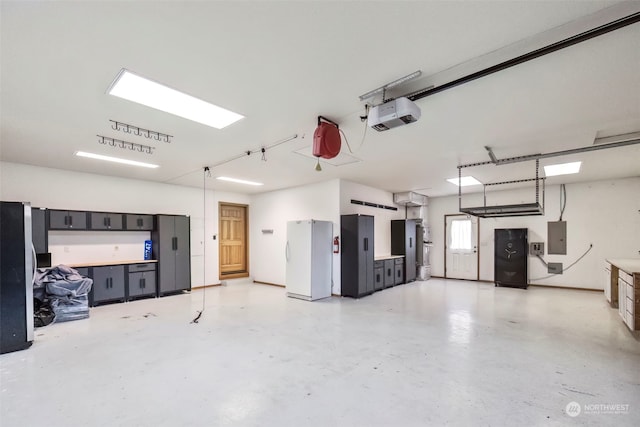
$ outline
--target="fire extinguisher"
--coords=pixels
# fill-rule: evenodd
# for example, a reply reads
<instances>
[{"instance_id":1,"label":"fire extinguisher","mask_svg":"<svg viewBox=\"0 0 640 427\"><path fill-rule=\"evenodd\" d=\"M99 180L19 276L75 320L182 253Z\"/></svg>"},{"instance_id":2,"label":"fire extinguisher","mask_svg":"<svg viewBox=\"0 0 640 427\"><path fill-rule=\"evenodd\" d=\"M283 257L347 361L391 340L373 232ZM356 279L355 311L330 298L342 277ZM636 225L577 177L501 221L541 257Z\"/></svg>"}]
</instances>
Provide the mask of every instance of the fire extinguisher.
<instances>
[{"instance_id":1,"label":"fire extinguisher","mask_svg":"<svg viewBox=\"0 0 640 427\"><path fill-rule=\"evenodd\" d=\"M340 242L339 241L339 236L335 236L333 240L333 253L339 253Z\"/></svg>"}]
</instances>

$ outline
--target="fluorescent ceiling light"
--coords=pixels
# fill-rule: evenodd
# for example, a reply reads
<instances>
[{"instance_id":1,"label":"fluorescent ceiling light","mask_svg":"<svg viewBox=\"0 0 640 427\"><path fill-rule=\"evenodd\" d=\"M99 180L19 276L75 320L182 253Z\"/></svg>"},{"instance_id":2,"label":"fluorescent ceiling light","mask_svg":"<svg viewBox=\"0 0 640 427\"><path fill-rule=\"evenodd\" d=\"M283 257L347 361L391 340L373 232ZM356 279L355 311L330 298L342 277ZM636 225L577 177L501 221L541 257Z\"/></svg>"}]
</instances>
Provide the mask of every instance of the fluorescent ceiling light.
<instances>
[{"instance_id":1,"label":"fluorescent ceiling light","mask_svg":"<svg viewBox=\"0 0 640 427\"><path fill-rule=\"evenodd\" d=\"M551 165L544 166L545 174L546 177L578 173L580 171L581 161L561 164Z\"/></svg>"},{"instance_id":2,"label":"fluorescent ceiling light","mask_svg":"<svg viewBox=\"0 0 640 427\"><path fill-rule=\"evenodd\" d=\"M218 177L215 179L226 181L256 186L260 186L264 184L262 183L238 179L228 177L220 176L222 177Z\"/></svg>"},{"instance_id":3,"label":"fluorescent ceiling light","mask_svg":"<svg viewBox=\"0 0 640 427\"><path fill-rule=\"evenodd\" d=\"M130 165L143 167L150 168L158 168L159 165L152 164L114 157L106 156L98 154L91 153L79 151L75 153L76 156L95 159L100 160L108 161Z\"/></svg>"},{"instance_id":4,"label":"fluorescent ceiling light","mask_svg":"<svg viewBox=\"0 0 640 427\"><path fill-rule=\"evenodd\" d=\"M471 176L463 176L459 181L459 178L453 178L447 179L447 181L457 186L458 186L460 182L460 186L463 186L480 185L482 184L478 180Z\"/></svg>"},{"instance_id":5,"label":"fluorescent ceiling light","mask_svg":"<svg viewBox=\"0 0 640 427\"><path fill-rule=\"evenodd\" d=\"M121 69L108 91L109 94L153 108L209 126L219 129L223 128L245 117L225 109L137 75L125 69Z\"/></svg>"}]
</instances>

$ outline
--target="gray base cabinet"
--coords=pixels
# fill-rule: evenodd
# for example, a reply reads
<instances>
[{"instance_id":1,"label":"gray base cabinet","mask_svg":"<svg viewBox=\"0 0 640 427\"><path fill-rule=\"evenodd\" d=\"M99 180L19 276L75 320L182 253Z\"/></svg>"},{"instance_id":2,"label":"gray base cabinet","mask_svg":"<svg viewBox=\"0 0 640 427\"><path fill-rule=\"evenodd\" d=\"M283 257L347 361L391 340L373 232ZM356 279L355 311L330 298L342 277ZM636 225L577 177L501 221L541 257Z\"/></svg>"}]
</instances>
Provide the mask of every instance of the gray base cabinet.
<instances>
[{"instance_id":1,"label":"gray base cabinet","mask_svg":"<svg viewBox=\"0 0 640 427\"><path fill-rule=\"evenodd\" d=\"M128 295L129 299L134 298L148 296L156 296L156 265L153 263L146 263L144 264L133 264L128 266Z\"/></svg>"},{"instance_id":2,"label":"gray base cabinet","mask_svg":"<svg viewBox=\"0 0 640 427\"><path fill-rule=\"evenodd\" d=\"M382 290L384 287L384 261L375 261L374 264L374 289L375 291Z\"/></svg>"},{"instance_id":3,"label":"gray base cabinet","mask_svg":"<svg viewBox=\"0 0 640 427\"><path fill-rule=\"evenodd\" d=\"M394 279L395 271L395 264L394 259L386 259L384 262L384 284L385 288L394 286L395 282L395 277Z\"/></svg>"},{"instance_id":4,"label":"gray base cabinet","mask_svg":"<svg viewBox=\"0 0 640 427\"><path fill-rule=\"evenodd\" d=\"M158 296L191 289L190 260L190 220L188 216L156 215L156 226L152 234L153 248L153 258L158 261L157 292Z\"/></svg>"},{"instance_id":5,"label":"gray base cabinet","mask_svg":"<svg viewBox=\"0 0 640 427\"><path fill-rule=\"evenodd\" d=\"M404 258L398 258L394 260L395 262L395 272L394 285L404 284Z\"/></svg>"},{"instance_id":6,"label":"gray base cabinet","mask_svg":"<svg viewBox=\"0 0 640 427\"><path fill-rule=\"evenodd\" d=\"M92 272L93 286L90 295L90 304L95 305L103 302L114 301L125 301L125 265L117 265L115 266L107 266L93 267Z\"/></svg>"}]
</instances>

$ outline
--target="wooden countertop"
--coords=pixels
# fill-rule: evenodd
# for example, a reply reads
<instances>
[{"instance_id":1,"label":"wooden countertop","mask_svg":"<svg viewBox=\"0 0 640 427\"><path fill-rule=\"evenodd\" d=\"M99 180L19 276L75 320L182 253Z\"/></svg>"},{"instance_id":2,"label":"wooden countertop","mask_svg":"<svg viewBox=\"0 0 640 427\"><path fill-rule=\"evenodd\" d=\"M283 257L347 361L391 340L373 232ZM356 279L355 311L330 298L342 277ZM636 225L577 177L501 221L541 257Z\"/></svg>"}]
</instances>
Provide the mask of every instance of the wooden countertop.
<instances>
[{"instance_id":1,"label":"wooden countertop","mask_svg":"<svg viewBox=\"0 0 640 427\"><path fill-rule=\"evenodd\" d=\"M388 259L392 259L403 258L406 256L402 255L387 255L383 256L375 256L374 260L377 261L385 260Z\"/></svg>"},{"instance_id":2,"label":"wooden countertop","mask_svg":"<svg viewBox=\"0 0 640 427\"><path fill-rule=\"evenodd\" d=\"M613 265L617 267L628 274L632 275L635 274L640 274L640 258L638 259L606 259L606 261Z\"/></svg>"},{"instance_id":3,"label":"wooden countertop","mask_svg":"<svg viewBox=\"0 0 640 427\"><path fill-rule=\"evenodd\" d=\"M85 263L63 264L73 268L87 267L100 266L123 265L146 263L157 263L157 260L122 260L120 261L109 261L95 262Z\"/></svg>"}]
</instances>

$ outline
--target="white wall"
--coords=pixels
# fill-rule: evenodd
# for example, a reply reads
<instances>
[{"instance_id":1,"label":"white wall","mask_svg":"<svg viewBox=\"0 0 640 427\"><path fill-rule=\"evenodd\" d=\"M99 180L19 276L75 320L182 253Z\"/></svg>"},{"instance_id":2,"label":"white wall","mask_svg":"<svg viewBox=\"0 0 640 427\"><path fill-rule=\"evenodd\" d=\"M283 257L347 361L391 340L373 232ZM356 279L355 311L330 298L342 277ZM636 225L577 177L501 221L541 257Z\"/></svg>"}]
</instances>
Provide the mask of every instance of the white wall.
<instances>
[{"instance_id":1,"label":"white wall","mask_svg":"<svg viewBox=\"0 0 640 427\"><path fill-rule=\"evenodd\" d=\"M191 232L191 256L192 286L218 283L218 241L213 239L213 235L218 233L218 202L222 201L226 202L248 204L250 199L248 195L215 191L208 188L205 194L202 189L138 180L67 171L6 162L0 162L0 199L8 201L30 201L32 206L61 209L135 213L164 214L181 214L190 216ZM105 258L112 260L121 254L105 253ZM213 180L208 180L207 185L213 187ZM207 260L205 269L204 256Z\"/></svg>"},{"instance_id":2,"label":"white wall","mask_svg":"<svg viewBox=\"0 0 640 427\"><path fill-rule=\"evenodd\" d=\"M383 256L390 255L391 249L391 219L405 219L405 208L402 206L397 206L393 201L393 194L389 192L342 179L340 182L340 214L361 214L374 216L374 244L375 256ZM352 199L375 203L387 206L398 207L397 211L383 209L353 204L349 201Z\"/></svg>"},{"instance_id":3,"label":"white wall","mask_svg":"<svg viewBox=\"0 0 640 427\"><path fill-rule=\"evenodd\" d=\"M576 265L561 275L554 275L549 278L546 268L537 258L529 256L529 271L530 283L545 285L602 289L604 258L640 258L640 177L617 180L570 184L566 185L567 201L563 218L567 223L567 255L547 255L547 221L558 221L560 213L560 186L547 186L545 216L535 216L480 219L480 280L493 281L493 229L498 228L529 228L529 242L536 241L545 242L545 261L550 262L562 262L565 269L583 254L593 244L592 250ZM444 276L444 215L458 213L458 196L447 197L430 198L428 211L434 248L431 254L432 276ZM507 203L512 204L534 201L534 189L525 189L488 193L487 205ZM463 195L463 206L482 206L481 194Z\"/></svg>"},{"instance_id":4,"label":"white wall","mask_svg":"<svg viewBox=\"0 0 640 427\"><path fill-rule=\"evenodd\" d=\"M329 221L333 222L334 228L333 235L339 235L340 229L339 190L339 180L335 179L319 183L260 194L252 196L249 210L250 238L250 273L254 280L281 285L285 285L286 273L286 262L284 254L286 242L287 221L310 219ZM334 254L333 261L333 293L340 294L340 285L339 254ZM262 229L273 230L273 234L263 234Z\"/></svg>"}]
</instances>

